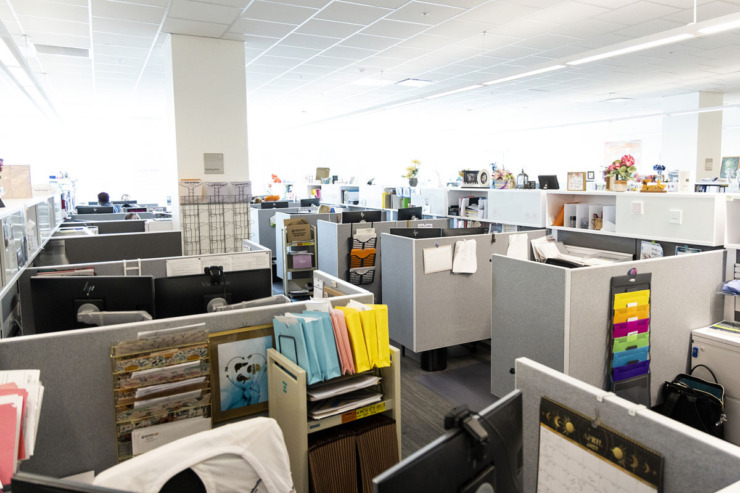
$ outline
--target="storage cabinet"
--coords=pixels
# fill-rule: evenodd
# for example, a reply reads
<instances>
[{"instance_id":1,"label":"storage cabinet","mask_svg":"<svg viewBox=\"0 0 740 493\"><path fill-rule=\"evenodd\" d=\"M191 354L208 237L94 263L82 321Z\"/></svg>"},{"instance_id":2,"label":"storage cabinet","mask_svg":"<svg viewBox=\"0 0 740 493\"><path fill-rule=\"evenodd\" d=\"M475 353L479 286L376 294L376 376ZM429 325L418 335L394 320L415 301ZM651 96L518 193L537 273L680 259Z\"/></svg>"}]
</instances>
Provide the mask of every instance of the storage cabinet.
<instances>
[{"instance_id":1,"label":"storage cabinet","mask_svg":"<svg viewBox=\"0 0 740 493\"><path fill-rule=\"evenodd\" d=\"M283 228L282 232L283 244L282 258L283 274L283 284L284 294L292 299L307 299L311 294L309 289L313 279L313 272L317 267L316 234L316 228L310 225L310 239L303 241L295 241L289 242L287 228Z\"/></svg>"},{"instance_id":2,"label":"storage cabinet","mask_svg":"<svg viewBox=\"0 0 740 493\"><path fill-rule=\"evenodd\" d=\"M376 369L382 379L383 401L340 414L319 420L309 419L307 413L306 374L304 370L274 349L268 349L269 416L277 421L282 430L289 456L294 483L297 493L308 493L309 474L308 465L308 434L334 427L379 413L384 413L396 421L396 428L399 457L401 456L400 351L391 345L391 367Z\"/></svg>"}]
</instances>

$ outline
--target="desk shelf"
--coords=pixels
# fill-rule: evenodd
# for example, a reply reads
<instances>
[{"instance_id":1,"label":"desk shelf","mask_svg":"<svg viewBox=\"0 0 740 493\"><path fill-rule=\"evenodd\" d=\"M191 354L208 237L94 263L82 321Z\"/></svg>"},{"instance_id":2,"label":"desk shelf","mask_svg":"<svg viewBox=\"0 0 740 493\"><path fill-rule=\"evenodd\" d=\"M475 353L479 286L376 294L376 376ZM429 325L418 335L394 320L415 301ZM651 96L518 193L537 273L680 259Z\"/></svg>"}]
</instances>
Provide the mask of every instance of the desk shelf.
<instances>
[{"instance_id":1,"label":"desk shelf","mask_svg":"<svg viewBox=\"0 0 740 493\"><path fill-rule=\"evenodd\" d=\"M309 419L306 389L306 372L274 349L269 349L267 354L269 395L269 416L277 421L282 430L290 461L293 480L297 493L309 493L308 448L308 434L335 427L382 412L395 420L399 455L401 457L401 409L400 350L391 346L391 366L375 370L382 378L383 400L379 402L337 415L318 420Z\"/></svg>"}]
</instances>

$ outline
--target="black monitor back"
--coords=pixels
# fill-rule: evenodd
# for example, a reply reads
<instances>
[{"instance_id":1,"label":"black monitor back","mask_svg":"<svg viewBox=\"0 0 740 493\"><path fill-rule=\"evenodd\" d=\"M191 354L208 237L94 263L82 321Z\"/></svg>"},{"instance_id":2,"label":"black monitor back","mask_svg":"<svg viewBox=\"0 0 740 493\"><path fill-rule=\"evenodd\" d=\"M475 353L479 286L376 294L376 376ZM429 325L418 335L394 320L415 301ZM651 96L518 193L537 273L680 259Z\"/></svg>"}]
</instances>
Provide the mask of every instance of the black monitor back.
<instances>
[{"instance_id":1,"label":"black monitor back","mask_svg":"<svg viewBox=\"0 0 740 493\"><path fill-rule=\"evenodd\" d=\"M389 232L394 235L402 236L412 238L436 238L442 236L442 228L391 228Z\"/></svg>"},{"instance_id":2,"label":"black monitor back","mask_svg":"<svg viewBox=\"0 0 740 493\"><path fill-rule=\"evenodd\" d=\"M289 208L289 201L263 201L262 203L256 204L258 208L263 209L287 208Z\"/></svg>"},{"instance_id":3,"label":"black monitor back","mask_svg":"<svg viewBox=\"0 0 740 493\"><path fill-rule=\"evenodd\" d=\"M515 390L479 413L484 419L478 421L488 434L488 442L480 449L476 449L471 435L460 426L448 431L442 436L373 479L373 493L404 493L414 491L471 493L478 491L494 491L498 493L518 493L522 491L522 473L523 469L522 398L521 391ZM481 460L473 460L475 451L483 454ZM491 485L493 489L478 489L487 483Z\"/></svg>"},{"instance_id":4,"label":"black monitor back","mask_svg":"<svg viewBox=\"0 0 740 493\"><path fill-rule=\"evenodd\" d=\"M268 297L272 295L272 268L262 269L223 272L223 280L214 285L214 279L208 274L201 274L159 278L155 279L155 294L156 318L165 318L206 313L209 302L217 298L221 298L228 304Z\"/></svg>"},{"instance_id":5,"label":"black monitor back","mask_svg":"<svg viewBox=\"0 0 740 493\"><path fill-rule=\"evenodd\" d=\"M91 326L77 322L77 311L83 303L91 303L101 311L125 311L144 310L154 317L154 284L152 276L35 276L30 279L34 333L46 333L77 329Z\"/></svg>"},{"instance_id":6,"label":"black monitor back","mask_svg":"<svg viewBox=\"0 0 740 493\"><path fill-rule=\"evenodd\" d=\"M96 206L77 206L77 214L92 214L113 213L115 208L111 206L104 206L98 205Z\"/></svg>"},{"instance_id":7,"label":"black monitor back","mask_svg":"<svg viewBox=\"0 0 740 493\"><path fill-rule=\"evenodd\" d=\"M319 206L321 201L317 198L310 198L308 199L300 199L300 207L310 207L308 206L314 205Z\"/></svg>"},{"instance_id":8,"label":"black monitor back","mask_svg":"<svg viewBox=\"0 0 740 493\"><path fill-rule=\"evenodd\" d=\"M137 200L120 200L118 201L111 201L112 204L116 205L135 204L137 203Z\"/></svg>"},{"instance_id":9,"label":"black monitor back","mask_svg":"<svg viewBox=\"0 0 740 493\"><path fill-rule=\"evenodd\" d=\"M422 211L422 207L410 207L398 209L398 220L401 221L405 220L422 219L423 216Z\"/></svg>"},{"instance_id":10,"label":"black monitor back","mask_svg":"<svg viewBox=\"0 0 740 493\"><path fill-rule=\"evenodd\" d=\"M489 232L488 228L484 227L473 227L471 228L454 228L442 229L442 236L446 237L455 236L473 235L488 234Z\"/></svg>"},{"instance_id":11,"label":"black monitor back","mask_svg":"<svg viewBox=\"0 0 740 493\"><path fill-rule=\"evenodd\" d=\"M345 224L350 223L360 223L365 222L369 223L382 221L382 212L379 210L362 210L360 211L355 211L343 212L341 215L341 222Z\"/></svg>"}]
</instances>

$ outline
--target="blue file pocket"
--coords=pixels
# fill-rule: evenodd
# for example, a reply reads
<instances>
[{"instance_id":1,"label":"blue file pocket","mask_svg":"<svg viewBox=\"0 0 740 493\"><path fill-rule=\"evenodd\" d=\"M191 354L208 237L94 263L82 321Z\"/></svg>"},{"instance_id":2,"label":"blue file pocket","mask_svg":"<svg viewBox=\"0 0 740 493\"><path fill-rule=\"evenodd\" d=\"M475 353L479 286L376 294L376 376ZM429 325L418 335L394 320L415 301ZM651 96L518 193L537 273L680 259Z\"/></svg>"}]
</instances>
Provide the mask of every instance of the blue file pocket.
<instances>
[{"instance_id":1,"label":"blue file pocket","mask_svg":"<svg viewBox=\"0 0 740 493\"><path fill-rule=\"evenodd\" d=\"M648 360L649 346L636 348L614 353L613 358L613 367L620 367L628 364L642 362Z\"/></svg>"}]
</instances>

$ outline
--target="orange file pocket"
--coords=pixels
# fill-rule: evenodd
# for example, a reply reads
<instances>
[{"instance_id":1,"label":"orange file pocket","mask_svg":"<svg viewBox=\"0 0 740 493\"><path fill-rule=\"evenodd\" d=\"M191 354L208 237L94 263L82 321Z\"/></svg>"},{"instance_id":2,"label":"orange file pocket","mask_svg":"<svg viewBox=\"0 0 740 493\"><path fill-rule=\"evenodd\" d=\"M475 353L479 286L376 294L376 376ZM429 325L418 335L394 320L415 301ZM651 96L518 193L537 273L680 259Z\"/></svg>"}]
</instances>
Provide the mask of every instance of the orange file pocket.
<instances>
[{"instance_id":1,"label":"orange file pocket","mask_svg":"<svg viewBox=\"0 0 740 493\"><path fill-rule=\"evenodd\" d=\"M363 250L352 249L350 253L350 268L355 269L353 268L372 267L375 265L376 249L374 248L361 249Z\"/></svg>"}]
</instances>

